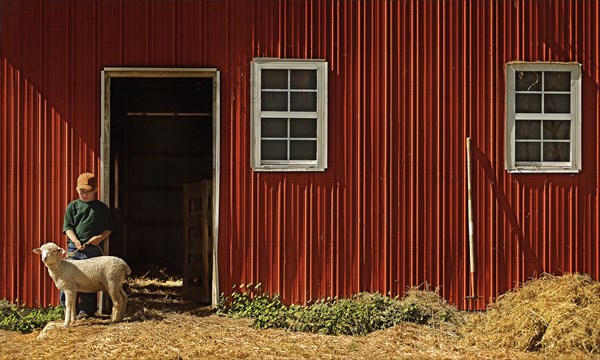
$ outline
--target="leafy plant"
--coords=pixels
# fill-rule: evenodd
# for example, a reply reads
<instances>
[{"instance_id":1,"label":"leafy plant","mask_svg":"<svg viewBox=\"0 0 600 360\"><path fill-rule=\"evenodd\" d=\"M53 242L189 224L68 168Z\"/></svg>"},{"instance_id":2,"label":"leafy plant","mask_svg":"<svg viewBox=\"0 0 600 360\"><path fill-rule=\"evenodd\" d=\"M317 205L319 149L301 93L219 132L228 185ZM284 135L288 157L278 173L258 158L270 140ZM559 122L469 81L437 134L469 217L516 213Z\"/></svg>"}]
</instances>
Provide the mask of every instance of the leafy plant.
<instances>
[{"instance_id":1,"label":"leafy plant","mask_svg":"<svg viewBox=\"0 0 600 360\"><path fill-rule=\"evenodd\" d=\"M60 319L64 316L63 307L27 308L11 303L5 300L0 300L0 329L16 331L23 333L30 333L36 329L44 327L48 322Z\"/></svg>"},{"instance_id":2,"label":"leafy plant","mask_svg":"<svg viewBox=\"0 0 600 360\"><path fill-rule=\"evenodd\" d=\"M295 307L293 313L294 322L290 328L297 331L305 331L336 335L340 334L363 335L380 329L384 329L393 326L403 320L402 311L397 300L378 293L360 293L344 299L323 299L308 307Z\"/></svg>"},{"instance_id":3,"label":"leafy plant","mask_svg":"<svg viewBox=\"0 0 600 360\"><path fill-rule=\"evenodd\" d=\"M401 319L406 322L416 323L418 324L422 324L426 323L427 316L422 313L417 305L413 303L407 303L402 308L401 315Z\"/></svg>"},{"instance_id":4,"label":"leafy plant","mask_svg":"<svg viewBox=\"0 0 600 360\"><path fill-rule=\"evenodd\" d=\"M260 284L254 285L242 285L227 298L223 293L219 300L217 313L225 316L253 318L255 328L284 328L289 330L337 335L364 335L374 331L391 327L401 322L409 322L434 326L439 323L452 320L453 308L441 302L437 293L411 290L406 298L400 299L376 293L358 293L349 298L338 299L334 298L323 298L308 306L293 305L286 307L281 301L279 295L270 296L261 290ZM419 298L426 299L423 303L419 303Z\"/></svg>"},{"instance_id":5,"label":"leafy plant","mask_svg":"<svg viewBox=\"0 0 600 360\"><path fill-rule=\"evenodd\" d=\"M240 291L233 292L230 298L222 296L219 300L217 307L217 314L227 314L237 318L253 318L255 321L254 326L261 329L270 328L285 328L287 325L287 308L280 300L280 295L276 294L272 297L268 294L263 292L260 283L255 285L251 284L245 285L243 284L239 286Z\"/></svg>"}]
</instances>

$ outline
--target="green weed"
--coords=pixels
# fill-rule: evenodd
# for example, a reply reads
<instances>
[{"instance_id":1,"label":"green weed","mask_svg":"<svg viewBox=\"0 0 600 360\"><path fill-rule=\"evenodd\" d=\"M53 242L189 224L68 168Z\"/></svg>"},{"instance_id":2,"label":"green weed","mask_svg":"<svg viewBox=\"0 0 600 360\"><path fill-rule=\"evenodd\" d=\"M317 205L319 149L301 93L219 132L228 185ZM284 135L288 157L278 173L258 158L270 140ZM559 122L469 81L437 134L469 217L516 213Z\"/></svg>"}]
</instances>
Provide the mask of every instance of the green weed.
<instances>
[{"instance_id":1,"label":"green weed","mask_svg":"<svg viewBox=\"0 0 600 360\"><path fill-rule=\"evenodd\" d=\"M449 313L457 310L440 302L431 304L431 299L440 297L436 294L427 292L425 297L428 301L424 304L420 304L415 297L415 291L410 293L410 298L399 299L395 297L386 296L379 293L358 293L349 298L338 299L334 298L323 298L308 306L292 305L288 307L282 303L278 294L272 296L262 291L260 284L256 285L248 285L234 286L234 290L230 296L222 295L218 303L217 314L239 318L243 317L254 319L254 327L259 328L280 328L296 331L318 333L333 335L365 335L371 332L391 327L401 322L407 322L433 325L451 320ZM448 308L438 316L438 310L434 310L427 305L444 306Z\"/></svg>"},{"instance_id":2,"label":"green weed","mask_svg":"<svg viewBox=\"0 0 600 360\"><path fill-rule=\"evenodd\" d=\"M60 319L64 317L64 313L62 307L28 308L11 303L5 300L0 300L0 329L16 331L23 333L30 333L36 329L43 328L48 322Z\"/></svg>"}]
</instances>

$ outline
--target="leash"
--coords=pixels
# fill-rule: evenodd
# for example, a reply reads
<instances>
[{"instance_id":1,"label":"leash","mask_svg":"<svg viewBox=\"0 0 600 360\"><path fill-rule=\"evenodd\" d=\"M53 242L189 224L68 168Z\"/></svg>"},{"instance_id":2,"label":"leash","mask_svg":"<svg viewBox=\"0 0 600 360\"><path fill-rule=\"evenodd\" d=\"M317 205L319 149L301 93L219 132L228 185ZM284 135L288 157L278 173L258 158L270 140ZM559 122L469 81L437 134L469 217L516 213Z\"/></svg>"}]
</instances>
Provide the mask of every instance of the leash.
<instances>
[{"instance_id":1,"label":"leash","mask_svg":"<svg viewBox=\"0 0 600 360\"><path fill-rule=\"evenodd\" d=\"M78 249L73 252L67 252L67 258L73 258L76 252L79 252L85 254L82 250L81 250ZM86 246L94 246L98 248L99 249L101 254L100 256L104 256L104 253L101 247L98 245L89 244L89 245L86 244Z\"/></svg>"}]
</instances>

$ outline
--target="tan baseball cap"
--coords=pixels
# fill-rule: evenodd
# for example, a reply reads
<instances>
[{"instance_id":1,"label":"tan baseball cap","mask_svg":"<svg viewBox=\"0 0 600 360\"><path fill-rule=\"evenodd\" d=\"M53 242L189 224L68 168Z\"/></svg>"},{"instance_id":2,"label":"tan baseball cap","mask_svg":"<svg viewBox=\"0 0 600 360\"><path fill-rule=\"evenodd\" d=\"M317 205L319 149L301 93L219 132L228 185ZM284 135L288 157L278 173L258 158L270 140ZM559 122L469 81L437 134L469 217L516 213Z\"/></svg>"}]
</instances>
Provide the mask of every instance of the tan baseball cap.
<instances>
[{"instance_id":1,"label":"tan baseball cap","mask_svg":"<svg viewBox=\"0 0 600 360\"><path fill-rule=\"evenodd\" d=\"M97 188L97 179L95 175L91 173L87 172L80 175L77 180L77 185L76 190L84 189L89 191Z\"/></svg>"}]
</instances>

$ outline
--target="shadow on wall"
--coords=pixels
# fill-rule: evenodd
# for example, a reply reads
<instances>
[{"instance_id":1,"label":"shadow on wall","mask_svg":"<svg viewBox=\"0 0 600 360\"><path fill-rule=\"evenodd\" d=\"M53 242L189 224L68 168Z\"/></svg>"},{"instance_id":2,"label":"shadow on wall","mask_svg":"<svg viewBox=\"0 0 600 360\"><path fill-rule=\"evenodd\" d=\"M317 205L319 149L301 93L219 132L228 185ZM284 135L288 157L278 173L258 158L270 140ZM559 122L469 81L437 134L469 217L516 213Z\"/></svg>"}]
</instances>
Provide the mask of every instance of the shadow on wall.
<instances>
[{"instance_id":1,"label":"shadow on wall","mask_svg":"<svg viewBox=\"0 0 600 360\"><path fill-rule=\"evenodd\" d=\"M538 215L529 213L527 206L531 208L551 206L549 200L553 201L555 207L550 208L550 212L567 216L581 216L589 218L595 216L596 211L590 204L594 203L593 199L596 195L596 177L588 174L596 174L593 156L587 156L588 160L584 162L583 170L577 174L505 174L507 178L499 180L488 157L477 148L473 148L472 153L488 182L497 205L511 227L498 226L499 236L496 251L503 251L507 240L515 238L523 256L525 268L523 276L527 277L546 272L583 271L583 251L584 245L568 248L568 237L575 236L575 230L579 239L594 239L591 228L594 220L580 219L574 222L575 229L570 229L565 223L569 219L555 219L552 214ZM507 195L505 185L509 186L516 193L522 191L534 191L537 195L527 195L522 208L516 208ZM549 235L553 239L531 239L526 236L526 221L531 221L532 233L543 234L544 227L558 225L559 230ZM559 247L542 259L542 254L549 249L543 249L549 241L556 242ZM511 261L506 257L498 256L497 260L499 269L508 269L511 265L502 261ZM584 131L584 144L595 141L589 137L594 136L595 131ZM579 268L560 268L570 262L569 259L577 259L574 264ZM555 208L562 203L575 208L573 212L568 209ZM509 231L508 236L503 236L503 231ZM557 195L562 190L563 196ZM596 127L595 123L589 127ZM565 253L561 252L561 245Z\"/></svg>"},{"instance_id":2,"label":"shadow on wall","mask_svg":"<svg viewBox=\"0 0 600 360\"><path fill-rule=\"evenodd\" d=\"M482 151L473 146L472 151L473 158L477 160L477 164L483 171L490 185L490 189L496 201L498 207L510 224L510 232L509 236L500 236L499 241L515 238L525 258L525 262L529 268L526 271L526 275L533 274L540 274L543 270L541 262L539 260L538 255L531 246L529 240L525 237L522 224L520 223L516 212L499 183L493 168L491 162ZM497 256L498 268L503 268L507 269L511 265L502 260L509 260L501 256ZM479 191L484 191L484 189L479 189ZM500 249L495 250L500 252Z\"/></svg>"}]
</instances>

